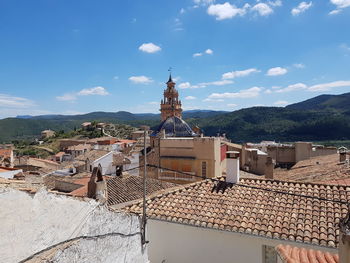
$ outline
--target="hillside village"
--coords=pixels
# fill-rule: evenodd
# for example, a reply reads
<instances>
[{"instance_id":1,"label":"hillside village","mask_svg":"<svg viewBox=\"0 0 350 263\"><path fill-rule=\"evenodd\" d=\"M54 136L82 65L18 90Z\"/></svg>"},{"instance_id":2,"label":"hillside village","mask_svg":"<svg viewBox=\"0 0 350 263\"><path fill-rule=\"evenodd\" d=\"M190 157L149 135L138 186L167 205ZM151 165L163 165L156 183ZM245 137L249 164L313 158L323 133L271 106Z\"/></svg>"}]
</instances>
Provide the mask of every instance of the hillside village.
<instances>
[{"instance_id":1,"label":"hillside village","mask_svg":"<svg viewBox=\"0 0 350 263\"><path fill-rule=\"evenodd\" d=\"M345 147L326 146L304 141L285 143L269 141L238 143L227 138L225 134L207 136L201 127L188 124L182 117L182 103L176 85L170 73L160 104L160 120L157 128L152 129L148 126L134 127L93 121L83 122L71 132L43 130L40 137L32 145L4 144L0 146L0 208L1 262L74 262L104 262L308 262L350 262L350 151Z\"/></svg>"}]
</instances>

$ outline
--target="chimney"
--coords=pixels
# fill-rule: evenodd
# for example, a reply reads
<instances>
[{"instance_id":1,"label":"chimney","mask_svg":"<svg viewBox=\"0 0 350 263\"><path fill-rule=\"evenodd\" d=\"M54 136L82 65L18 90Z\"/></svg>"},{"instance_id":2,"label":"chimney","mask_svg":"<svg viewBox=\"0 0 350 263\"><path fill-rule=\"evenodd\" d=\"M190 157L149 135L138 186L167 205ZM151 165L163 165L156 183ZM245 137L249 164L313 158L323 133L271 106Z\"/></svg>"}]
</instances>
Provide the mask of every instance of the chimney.
<instances>
[{"instance_id":1,"label":"chimney","mask_svg":"<svg viewBox=\"0 0 350 263\"><path fill-rule=\"evenodd\" d=\"M339 243L339 263L350 263L350 204L348 207L348 212L344 219L341 220L339 224L340 228Z\"/></svg>"},{"instance_id":2,"label":"chimney","mask_svg":"<svg viewBox=\"0 0 350 263\"><path fill-rule=\"evenodd\" d=\"M346 161L346 156L347 152L346 151L343 151L339 152L339 162L342 163Z\"/></svg>"},{"instance_id":3,"label":"chimney","mask_svg":"<svg viewBox=\"0 0 350 263\"><path fill-rule=\"evenodd\" d=\"M273 179L274 165L272 157L267 157L266 161L265 172L265 178L268 179Z\"/></svg>"},{"instance_id":4,"label":"chimney","mask_svg":"<svg viewBox=\"0 0 350 263\"><path fill-rule=\"evenodd\" d=\"M240 170L239 163L239 152L235 151L227 151L226 154L226 182L231 183L238 183L239 181L239 168Z\"/></svg>"},{"instance_id":5,"label":"chimney","mask_svg":"<svg viewBox=\"0 0 350 263\"><path fill-rule=\"evenodd\" d=\"M161 138L163 139L167 138L166 137L165 129L162 129L161 132Z\"/></svg>"}]
</instances>

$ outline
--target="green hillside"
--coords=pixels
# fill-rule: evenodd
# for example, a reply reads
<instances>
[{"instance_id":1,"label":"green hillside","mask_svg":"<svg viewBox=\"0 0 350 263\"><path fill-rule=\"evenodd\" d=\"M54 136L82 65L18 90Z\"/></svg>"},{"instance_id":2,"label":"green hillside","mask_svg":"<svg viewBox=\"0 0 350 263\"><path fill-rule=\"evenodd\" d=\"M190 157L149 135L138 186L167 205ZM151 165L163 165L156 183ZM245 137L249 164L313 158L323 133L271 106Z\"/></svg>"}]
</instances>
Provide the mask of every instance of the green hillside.
<instances>
[{"instance_id":1,"label":"green hillside","mask_svg":"<svg viewBox=\"0 0 350 263\"><path fill-rule=\"evenodd\" d=\"M257 142L263 140L289 141L304 140L316 141L335 140L350 140L350 93L339 95L323 95L298 103L290 105L286 107L253 107L232 112L208 111L192 111L184 112L183 117L190 125L197 125L203 129L206 135L213 136L219 133L226 133L227 137L238 142L247 142L245 141ZM88 114L68 116L56 115L51 115L33 117L27 116L23 119L19 118L9 118L0 120L0 142L9 142L15 139L31 139L39 135L42 130L46 129L70 131L77 127L84 121L97 121L126 124L136 127L143 125L148 125L155 129L160 122L159 114L134 114L127 112L118 112L114 113L102 112L93 112Z\"/></svg>"}]
</instances>

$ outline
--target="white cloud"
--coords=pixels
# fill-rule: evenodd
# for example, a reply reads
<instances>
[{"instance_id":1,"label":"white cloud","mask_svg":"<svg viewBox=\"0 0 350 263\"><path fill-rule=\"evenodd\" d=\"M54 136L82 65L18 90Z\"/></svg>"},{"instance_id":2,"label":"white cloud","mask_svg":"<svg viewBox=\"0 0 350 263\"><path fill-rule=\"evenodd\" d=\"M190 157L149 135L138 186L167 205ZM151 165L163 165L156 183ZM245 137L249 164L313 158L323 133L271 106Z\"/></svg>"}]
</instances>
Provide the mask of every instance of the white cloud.
<instances>
[{"instance_id":1,"label":"white cloud","mask_svg":"<svg viewBox=\"0 0 350 263\"><path fill-rule=\"evenodd\" d=\"M187 96L186 95L185 100L194 100L197 98L193 96Z\"/></svg>"},{"instance_id":2,"label":"white cloud","mask_svg":"<svg viewBox=\"0 0 350 263\"><path fill-rule=\"evenodd\" d=\"M77 96L84 96L95 95L104 96L109 95L108 91L103 87L99 86L97 87L82 89L81 91L74 93L65 93L65 94L61 96L57 96L56 99L59 101L64 101L73 102L77 100Z\"/></svg>"},{"instance_id":3,"label":"white cloud","mask_svg":"<svg viewBox=\"0 0 350 263\"><path fill-rule=\"evenodd\" d=\"M118 80L119 78L119 76L114 76L113 79Z\"/></svg>"},{"instance_id":4,"label":"white cloud","mask_svg":"<svg viewBox=\"0 0 350 263\"><path fill-rule=\"evenodd\" d=\"M21 108L27 108L31 107L36 106L35 102L31 100L25 98L12 96L10 95L4 94L0 94L0 107Z\"/></svg>"},{"instance_id":5,"label":"white cloud","mask_svg":"<svg viewBox=\"0 0 350 263\"><path fill-rule=\"evenodd\" d=\"M274 91L280 93L288 92L299 91L303 90L313 92L319 92L331 90L332 88L345 87L350 87L350 81L335 81L333 82L323 83L310 86L305 85L307 84L302 83L298 83L290 85L285 88L281 88Z\"/></svg>"},{"instance_id":6,"label":"white cloud","mask_svg":"<svg viewBox=\"0 0 350 263\"><path fill-rule=\"evenodd\" d=\"M238 105L236 104L227 104L227 106L233 108L231 107L236 107Z\"/></svg>"},{"instance_id":7,"label":"white cloud","mask_svg":"<svg viewBox=\"0 0 350 263\"><path fill-rule=\"evenodd\" d=\"M68 101L72 102L76 100L77 98L76 99L76 94L68 93L65 94L61 96L57 96L56 99L59 101Z\"/></svg>"},{"instance_id":8,"label":"white cloud","mask_svg":"<svg viewBox=\"0 0 350 263\"><path fill-rule=\"evenodd\" d=\"M257 73L261 71L255 68L251 68L249 69L238 71L234 71L225 73L222 75L222 79L232 79L238 77L242 77L247 76L253 73Z\"/></svg>"},{"instance_id":9,"label":"white cloud","mask_svg":"<svg viewBox=\"0 0 350 263\"><path fill-rule=\"evenodd\" d=\"M335 82L324 83L311 86L308 89L308 91L316 92L323 91L327 91L333 89L331 88L344 87L350 87L350 81L333 81Z\"/></svg>"},{"instance_id":10,"label":"white cloud","mask_svg":"<svg viewBox=\"0 0 350 263\"><path fill-rule=\"evenodd\" d=\"M194 0L193 2L197 5L208 5L215 2L215 0Z\"/></svg>"},{"instance_id":11,"label":"white cloud","mask_svg":"<svg viewBox=\"0 0 350 263\"><path fill-rule=\"evenodd\" d=\"M193 56L194 57L199 57L205 55L203 54L212 55L213 54L213 50L211 49L207 49L203 52L194 53Z\"/></svg>"},{"instance_id":12,"label":"white cloud","mask_svg":"<svg viewBox=\"0 0 350 263\"><path fill-rule=\"evenodd\" d=\"M180 9L180 14L183 14L187 11L183 8Z\"/></svg>"},{"instance_id":13,"label":"white cloud","mask_svg":"<svg viewBox=\"0 0 350 263\"><path fill-rule=\"evenodd\" d=\"M161 50L162 49L158 46L152 43L144 43L139 47L139 51L140 50L147 53L155 53Z\"/></svg>"},{"instance_id":14,"label":"white cloud","mask_svg":"<svg viewBox=\"0 0 350 263\"><path fill-rule=\"evenodd\" d=\"M266 75L270 76L274 76L283 75L287 73L287 69L286 68L278 67L273 67L275 68L270 68L267 73Z\"/></svg>"},{"instance_id":15,"label":"white cloud","mask_svg":"<svg viewBox=\"0 0 350 263\"><path fill-rule=\"evenodd\" d=\"M350 6L350 0L330 0L330 2L335 5L336 5L337 8L345 8Z\"/></svg>"},{"instance_id":16,"label":"white cloud","mask_svg":"<svg viewBox=\"0 0 350 263\"><path fill-rule=\"evenodd\" d=\"M274 1L269 1L268 3L269 5L274 7L278 7L282 6L282 1L280 0L275 0L277 1L272 2Z\"/></svg>"},{"instance_id":17,"label":"white cloud","mask_svg":"<svg viewBox=\"0 0 350 263\"><path fill-rule=\"evenodd\" d=\"M308 2L310 3L304 2L302 2L296 7L291 10L291 14L294 16L300 15L299 14L304 12L312 6L312 1Z\"/></svg>"},{"instance_id":18,"label":"white cloud","mask_svg":"<svg viewBox=\"0 0 350 263\"><path fill-rule=\"evenodd\" d=\"M272 90L268 89L264 91L264 93L269 94L273 93L272 92Z\"/></svg>"},{"instance_id":19,"label":"white cloud","mask_svg":"<svg viewBox=\"0 0 350 263\"><path fill-rule=\"evenodd\" d=\"M182 26L182 23L180 19L179 18L175 18L174 23L174 30L176 31L180 31L184 30Z\"/></svg>"},{"instance_id":20,"label":"white cloud","mask_svg":"<svg viewBox=\"0 0 350 263\"><path fill-rule=\"evenodd\" d=\"M296 68L302 69L305 68L305 65L301 63L296 63L292 65Z\"/></svg>"},{"instance_id":21,"label":"white cloud","mask_svg":"<svg viewBox=\"0 0 350 263\"><path fill-rule=\"evenodd\" d=\"M252 87L252 88L244 90L240 90L239 92L229 93L231 92L221 93L213 93L208 96L208 99L223 99L242 98L251 98L259 96L260 92L263 89L259 87Z\"/></svg>"},{"instance_id":22,"label":"white cloud","mask_svg":"<svg viewBox=\"0 0 350 263\"><path fill-rule=\"evenodd\" d=\"M134 83L137 84L148 84L154 81L150 78L145 76L132 76L128 78L130 79L129 80Z\"/></svg>"},{"instance_id":23,"label":"white cloud","mask_svg":"<svg viewBox=\"0 0 350 263\"><path fill-rule=\"evenodd\" d=\"M214 86L221 86L230 84L235 83L231 80L224 79L224 80L215 81L209 82L200 83L197 85L204 87L213 85Z\"/></svg>"},{"instance_id":24,"label":"white cloud","mask_svg":"<svg viewBox=\"0 0 350 263\"><path fill-rule=\"evenodd\" d=\"M213 54L213 50L212 49L208 49L204 51L206 52L204 53L211 55Z\"/></svg>"},{"instance_id":25,"label":"white cloud","mask_svg":"<svg viewBox=\"0 0 350 263\"><path fill-rule=\"evenodd\" d=\"M81 89L83 90L79 91L77 95L81 96L96 95L104 96L109 95L108 91L103 87L99 86L97 87L90 88L86 89Z\"/></svg>"},{"instance_id":26,"label":"white cloud","mask_svg":"<svg viewBox=\"0 0 350 263\"><path fill-rule=\"evenodd\" d=\"M180 80L182 78L179 76L174 77L172 78L174 82L176 82Z\"/></svg>"},{"instance_id":27,"label":"white cloud","mask_svg":"<svg viewBox=\"0 0 350 263\"><path fill-rule=\"evenodd\" d=\"M156 102L152 101L153 102L149 102L148 104L153 105L158 105L160 103Z\"/></svg>"},{"instance_id":28,"label":"white cloud","mask_svg":"<svg viewBox=\"0 0 350 263\"><path fill-rule=\"evenodd\" d=\"M350 51L350 47L346 44L344 43L340 45L340 48L348 52Z\"/></svg>"},{"instance_id":29,"label":"white cloud","mask_svg":"<svg viewBox=\"0 0 350 263\"><path fill-rule=\"evenodd\" d=\"M332 10L330 13L329 11L329 15L335 15L341 12L343 10L341 9L334 9L336 10Z\"/></svg>"},{"instance_id":30,"label":"white cloud","mask_svg":"<svg viewBox=\"0 0 350 263\"><path fill-rule=\"evenodd\" d=\"M207 97L209 98L204 99L203 102L222 102L225 100L223 99L214 99Z\"/></svg>"},{"instance_id":31,"label":"white cloud","mask_svg":"<svg viewBox=\"0 0 350 263\"><path fill-rule=\"evenodd\" d=\"M288 101L281 100L277 100L279 101L274 102L274 105L284 106L290 103L286 102Z\"/></svg>"},{"instance_id":32,"label":"white cloud","mask_svg":"<svg viewBox=\"0 0 350 263\"><path fill-rule=\"evenodd\" d=\"M250 6L249 4L245 4L242 8L238 8L234 5L232 5L228 2L223 3L225 4L213 4L208 7L207 12L208 14L216 17L216 20L219 20L230 19L238 15L242 16L246 14L247 10Z\"/></svg>"},{"instance_id":33,"label":"white cloud","mask_svg":"<svg viewBox=\"0 0 350 263\"><path fill-rule=\"evenodd\" d=\"M259 3L255 5L252 8L252 10L258 12L259 14L259 15L263 16L267 16L273 13L273 9L268 5L264 3Z\"/></svg>"},{"instance_id":34,"label":"white cloud","mask_svg":"<svg viewBox=\"0 0 350 263\"><path fill-rule=\"evenodd\" d=\"M285 88L277 89L276 92L281 93L294 91L301 90L305 90L307 89L307 85L303 83L298 83L290 85Z\"/></svg>"},{"instance_id":35,"label":"white cloud","mask_svg":"<svg viewBox=\"0 0 350 263\"><path fill-rule=\"evenodd\" d=\"M178 86L179 89L192 89L203 88L204 86L195 85L191 85L190 82L182 82L184 83L180 83Z\"/></svg>"},{"instance_id":36,"label":"white cloud","mask_svg":"<svg viewBox=\"0 0 350 263\"><path fill-rule=\"evenodd\" d=\"M339 13L343 10L342 9L346 8L350 6L350 0L330 0L330 2L336 6L336 9L334 10L329 13L330 15L334 15Z\"/></svg>"}]
</instances>

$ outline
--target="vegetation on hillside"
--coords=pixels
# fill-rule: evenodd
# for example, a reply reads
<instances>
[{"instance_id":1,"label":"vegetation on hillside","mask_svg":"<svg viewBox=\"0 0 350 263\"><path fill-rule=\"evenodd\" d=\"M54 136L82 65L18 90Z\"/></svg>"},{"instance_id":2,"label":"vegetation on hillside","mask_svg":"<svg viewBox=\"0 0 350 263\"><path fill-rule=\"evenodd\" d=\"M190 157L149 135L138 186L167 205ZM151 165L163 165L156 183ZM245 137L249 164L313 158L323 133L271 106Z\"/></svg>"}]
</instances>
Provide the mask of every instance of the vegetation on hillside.
<instances>
[{"instance_id":1,"label":"vegetation on hillside","mask_svg":"<svg viewBox=\"0 0 350 263\"><path fill-rule=\"evenodd\" d=\"M314 141L345 140L350 140L350 93L339 95L322 95L306 101L290 105L286 107L254 107L231 112L192 111L183 115L184 119L192 126L197 125L204 130L205 134L209 136L226 133L227 137L237 142L258 142L262 140L291 141L303 140ZM15 139L32 139L39 136L41 131L45 129L51 129L57 131L63 130L62 136L72 137L76 135L73 127L80 127L82 122L89 121L107 122L119 125L120 129L116 135L124 136L132 131L126 125L137 127L141 125L147 125L155 129L160 122L158 114L134 114L126 112L109 113L101 112L96 112L83 115L67 116L56 115L52 116L40 116L27 119L9 118L0 120L0 142L9 142ZM97 137L99 134L85 134L86 137Z\"/></svg>"}]
</instances>

